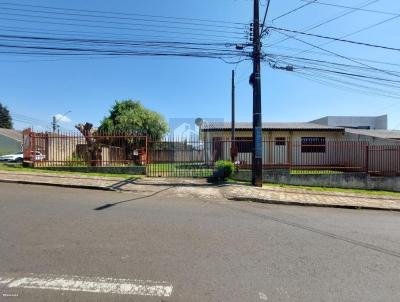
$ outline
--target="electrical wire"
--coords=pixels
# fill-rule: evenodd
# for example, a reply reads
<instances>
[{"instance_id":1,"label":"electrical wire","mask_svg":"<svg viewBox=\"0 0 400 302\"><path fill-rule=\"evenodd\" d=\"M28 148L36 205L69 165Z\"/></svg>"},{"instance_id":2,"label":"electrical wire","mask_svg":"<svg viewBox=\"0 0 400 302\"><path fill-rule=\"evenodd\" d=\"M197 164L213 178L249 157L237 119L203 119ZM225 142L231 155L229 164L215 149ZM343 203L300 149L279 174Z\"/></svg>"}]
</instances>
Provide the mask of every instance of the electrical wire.
<instances>
[{"instance_id":1,"label":"electrical wire","mask_svg":"<svg viewBox=\"0 0 400 302\"><path fill-rule=\"evenodd\" d=\"M333 37L316 34L309 33L300 31L282 28L270 26L266 28L279 32L282 31L293 33L320 38L325 39L342 42L358 45L371 47L383 49L387 50L400 51L400 48L386 46L382 45L372 44L371 43L355 41L349 40Z\"/></svg>"},{"instance_id":2,"label":"electrical wire","mask_svg":"<svg viewBox=\"0 0 400 302\"><path fill-rule=\"evenodd\" d=\"M367 67L374 69L377 71L379 71L384 72L388 74L398 76L390 73L378 68L372 66L361 62L350 58L332 51L322 48L313 44L297 38L293 36L290 36L295 40L313 47L323 51L334 55L338 57L352 62ZM279 33L284 35L290 37L288 34L278 31Z\"/></svg>"},{"instance_id":3,"label":"electrical wire","mask_svg":"<svg viewBox=\"0 0 400 302\"><path fill-rule=\"evenodd\" d=\"M307 3L300 6L291 10L280 15L272 19L272 23L273 22L284 17L289 15L302 9L308 6L314 2L319 1L317 0L312 0L312 2Z\"/></svg>"},{"instance_id":4,"label":"electrical wire","mask_svg":"<svg viewBox=\"0 0 400 302\"><path fill-rule=\"evenodd\" d=\"M343 5L332 3L327 3L319 1L316 1L300 0L304 2L308 2L311 4L327 6L333 7L350 9L364 12L368 12L373 13L387 15L396 16L400 16L400 13L396 13L385 11L378 10L366 9L362 8L354 7Z\"/></svg>"},{"instance_id":5,"label":"electrical wire","mask_svg":"<svg viewBox=\"0 0 400 302\"><path fill-rule=\"evenodd\" d=\"M196 21L208 23L236 24L241 25L247 25L246 23L234 22L227 21L223 20L208 19L192 18L183 17L169 16L158 15L142 14L123 12L108 11L96 10L78 9L62 7L47 6L27 4L21 4L6 2L1 2L0 4L5 5L21 7L28 7L48 9L55 10L67 11L71 11L80 13L85 12L89 13L102 14L120 16L137 16L144 17L157 18L171 20L181 20Z\"/></svg>"},{"instance_id":6,"label":"electrical wire","mask_svg":"<svg viewBox=\"0 0 400 302\"><path fill-rule=\"evenodd\" d=\"M307 32L325 25L332 22L349 15L357 11L355 10L346 10L346 11L340 14L335 16L336 17L329 18L323 21L310 26L303 29L301 30ZM284 42L291 39L289 38L291 37L286 37L268 44L267 47L270 47ZM381 0L369 0L361 3L356 7L365 7L377 2Z\"/></svg>"}]
</instances>

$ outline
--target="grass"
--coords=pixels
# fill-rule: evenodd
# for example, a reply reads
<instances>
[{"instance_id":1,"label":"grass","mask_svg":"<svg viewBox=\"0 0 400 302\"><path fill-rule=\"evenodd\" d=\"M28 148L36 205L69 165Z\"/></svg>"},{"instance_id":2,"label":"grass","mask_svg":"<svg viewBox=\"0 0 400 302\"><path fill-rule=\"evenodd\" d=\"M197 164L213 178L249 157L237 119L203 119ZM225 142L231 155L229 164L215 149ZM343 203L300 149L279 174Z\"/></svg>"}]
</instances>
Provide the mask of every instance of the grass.
<instances>
[{"instance_id":1,"label":"grass","mask_svg":"<svg viewBox=\"0 0 400 302\"><path fill-rule=\"evenodd\" d=\"M157 177L166 177L170 176L179 177L210 177L213 173L213 169L209 168L205 165L200 163L191 163L157 163L149 164L147 167L150 176Z\"/></svg>"},{"instance_id":2,"label":"grass","mask_svg":"<svg viewBox=\"0 0 400 302\"><path fill-rule=\"evenodd\" d=\"M341 192L339 193L359 194L373 196L382 196L395 197L400 198L400 192L396 192L380 190L375 190L355 189L335 188L321 187L305 186L301 186L281 184L263 183L263 187L278 188L276 187L282 188L301 189L315 192L336 193ZM243 181L232 179L228 179L226 183L239 184L244 184L248 185L252 183L249 181Z\"/></svg>"},{"instance_id":3,"label":"grass","mask_svg":"<svg viewBox=\"0 0 400 302\"><path fill-rule=\"evenodd\" d=\"M132 177L139 178L145 176L143 175L122 174L104 173L92 173L90 172L86 173L80 172L60 171L56 171L48 170L37 168L28 168L24 167L20 164L14 164L0 163L0 171L21 172L35 173L56 174L80 175L88 176L107 177L123 178L127 179Z\"/></svg>"},{"instance_id":4,"label":"grass","mask_svg":"<svg viewBox=\"0 0 400 302\"><path fill-rule=\"evenodd\" d=\"M290 174L294 175L305 174L343 174L344 172L332 170L307 170L295 169L291 169L290 172Z\"/></svg>"}]
</instances>

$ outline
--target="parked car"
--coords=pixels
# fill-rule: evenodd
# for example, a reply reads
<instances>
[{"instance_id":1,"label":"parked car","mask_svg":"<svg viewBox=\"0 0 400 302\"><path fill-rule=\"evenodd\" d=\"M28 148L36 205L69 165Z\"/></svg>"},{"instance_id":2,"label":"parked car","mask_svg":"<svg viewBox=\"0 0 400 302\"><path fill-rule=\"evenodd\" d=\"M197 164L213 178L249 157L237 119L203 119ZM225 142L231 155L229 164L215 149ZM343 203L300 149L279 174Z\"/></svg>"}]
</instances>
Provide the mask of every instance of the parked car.
<instances>
[{"instance_id":1,"label":"parked car","mask_svg":"<svg viewBox=\"0 0 400 302\"><path fill-rule=\"evenodd\" d=\"M41 152L37 151L31 151L31 154L30 159L33 161L41 161L45 159L46 157Z\"/></svg>"},{"instance_id":2,"label":"parked car","mask_svg":"<svg viewBox=\"0 0 400 302\"><path fill-rule=\"evenodd\" d=\"M23 154L22 152L18 152L16 153L0 156L0 161L15 162L22 162L23 160Z\"/></svg>"}]
</instances>

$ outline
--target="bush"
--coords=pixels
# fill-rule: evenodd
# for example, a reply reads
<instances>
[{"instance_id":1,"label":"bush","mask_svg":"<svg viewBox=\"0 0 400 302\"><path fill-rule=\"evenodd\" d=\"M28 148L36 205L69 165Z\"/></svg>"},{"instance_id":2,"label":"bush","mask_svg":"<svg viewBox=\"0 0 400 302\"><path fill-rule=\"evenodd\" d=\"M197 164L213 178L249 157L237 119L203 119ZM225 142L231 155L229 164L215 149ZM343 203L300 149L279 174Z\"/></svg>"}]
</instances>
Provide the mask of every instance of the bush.
<instances>
[{"instance_id":1,"label":"bush","mask_svg":"<svg viewBox=\"0 0 400 302\"><path fill-rule=\"evenodd\" d=\"M216 171L216 172L215 176L222 179L225 179L231 176L233 172L235 167L234 165L235 164L230 161L224 160L219 160L221 161L217 161L215 165Z\"/></svg>"}]
</instances>

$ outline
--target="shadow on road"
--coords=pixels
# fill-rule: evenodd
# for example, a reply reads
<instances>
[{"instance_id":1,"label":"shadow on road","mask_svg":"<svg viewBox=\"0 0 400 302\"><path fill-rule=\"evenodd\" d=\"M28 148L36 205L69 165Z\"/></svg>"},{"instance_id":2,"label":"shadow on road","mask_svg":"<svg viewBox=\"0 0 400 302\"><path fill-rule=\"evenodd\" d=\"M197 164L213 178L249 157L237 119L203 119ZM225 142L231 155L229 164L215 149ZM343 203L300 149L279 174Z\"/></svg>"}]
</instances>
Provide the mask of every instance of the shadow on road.
<instances>
[{"instance_id":1,"label":"shadow on road","mask_svg":"<svg viewBox=\"0 0 400 302\"><path fill-rule=\"evenodd\" d=\"M110 186L107 187L110 188L114 190L118 190L122 188L124 186L128 184L135 184L138 179L141 179L137 177L132 177L127 179L126 179L115 183Z\"/></svg>"},{"instance_id":2,"label":"shadow on road","mask_svg":"<svg viewBox=\"0 0 400 302\"><path fill-rule=\"evenodd\" d=\"M144 199L149 198L161 193L170 189L174 187L172 186L158 191L151 194L139 197L121 201L113 203L109 203L96 208L94 208L94 210L99 211L107 209L120 204L125 203L132 201Z\"/></svg>"}]
</instances>

